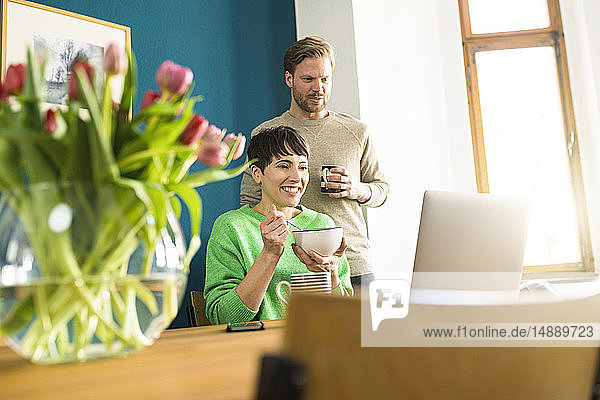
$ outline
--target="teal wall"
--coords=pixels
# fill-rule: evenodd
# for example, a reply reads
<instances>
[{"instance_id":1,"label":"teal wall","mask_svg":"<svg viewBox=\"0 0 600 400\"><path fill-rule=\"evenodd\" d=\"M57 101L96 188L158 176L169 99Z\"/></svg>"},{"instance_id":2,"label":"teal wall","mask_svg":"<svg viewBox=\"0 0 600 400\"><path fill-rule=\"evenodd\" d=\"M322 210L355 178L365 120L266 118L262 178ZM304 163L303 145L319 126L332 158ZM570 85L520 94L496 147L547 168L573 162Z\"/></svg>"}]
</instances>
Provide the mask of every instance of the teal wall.
<instances>
[{"instance_id":1,"label":"teal wall","mask_svg":"<svg viewBox=\"0 0 600 400\"><path fill-rule=\"evenodd\" d=\"M233 132L242 132L248 137L252 129L261 122L282 112L289 107L289 92L283 80L282 59L284 51L295 39L295 21L293 0L170 0L38 0L39 3L131 27L133 49L137 59L139 70L138 96L135 103L138 107L143 93L148 88L156 89L153 75L161 62L168 59L191 68L195 75L195 94L202 94L205 100L196 106L196 112L203 114L210 121ZM192 262L190 278L181 309L171 327L188 326L184 308L190 305L189 289L203 289L205 265L205 247L213 222L219 214L239 206L239 186L241 177L227 181L208 185L199 189L203 200L202 247ZM189 221L185 214L182 218L183 229L189 232ZM243 160L238 160L232 165L239 165Z\"/></svg>"}]
</instances>

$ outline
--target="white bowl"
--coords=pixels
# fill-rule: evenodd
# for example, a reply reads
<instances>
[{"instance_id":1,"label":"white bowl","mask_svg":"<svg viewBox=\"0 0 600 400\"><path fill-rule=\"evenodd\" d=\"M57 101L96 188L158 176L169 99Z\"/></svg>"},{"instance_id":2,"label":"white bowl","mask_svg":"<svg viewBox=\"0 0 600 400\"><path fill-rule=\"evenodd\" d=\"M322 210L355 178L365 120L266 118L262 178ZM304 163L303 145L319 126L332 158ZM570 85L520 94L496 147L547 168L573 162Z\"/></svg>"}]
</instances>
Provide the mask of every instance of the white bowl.
<instances>
[{"instance_id":1,"label":"white bowl","mask_svg":"<svg viewBox=\"0 0 600 400\"><path fill-rule=\"evenodd\" d=\"M292 231L292 233L295 243L307 252L311 249L322 256L331 256L340 246L343 234L343 231L341 227L333 227L329 228L314 229L299 231Z\"/></svg>"}]
</instances>

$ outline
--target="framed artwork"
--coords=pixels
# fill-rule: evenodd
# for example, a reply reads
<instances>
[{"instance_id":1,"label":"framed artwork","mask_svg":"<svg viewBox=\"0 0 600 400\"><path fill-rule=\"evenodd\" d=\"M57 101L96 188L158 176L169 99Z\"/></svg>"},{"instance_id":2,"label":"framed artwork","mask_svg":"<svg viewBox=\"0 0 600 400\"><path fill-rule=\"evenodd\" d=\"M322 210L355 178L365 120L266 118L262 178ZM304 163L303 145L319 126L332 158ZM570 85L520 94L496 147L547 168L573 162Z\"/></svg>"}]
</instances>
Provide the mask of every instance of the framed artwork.
<instances>
[{"instance_id":1,"label":"framed artwork","mask_svg":"<svg viewBox=\"0 0 600 400\"><path fill-rule=\"evenodd\" d=\"M105 47L113 41L123 49L131 49L131 33L128 27L71 12L23 0L0 0L2 4L1 27L1 71L4 76L7 65L25 62L27 49L31 49L35 58L45 57L47 61L45 74L47 95L46 102L64 105L66 96L68 73L74 60L83 57L88 58L96 70L96 85L103 85L102 62ZM114 100L118 100L122 92L123 80L113 79L111 86Z\"/></svg>"}]
</instances>

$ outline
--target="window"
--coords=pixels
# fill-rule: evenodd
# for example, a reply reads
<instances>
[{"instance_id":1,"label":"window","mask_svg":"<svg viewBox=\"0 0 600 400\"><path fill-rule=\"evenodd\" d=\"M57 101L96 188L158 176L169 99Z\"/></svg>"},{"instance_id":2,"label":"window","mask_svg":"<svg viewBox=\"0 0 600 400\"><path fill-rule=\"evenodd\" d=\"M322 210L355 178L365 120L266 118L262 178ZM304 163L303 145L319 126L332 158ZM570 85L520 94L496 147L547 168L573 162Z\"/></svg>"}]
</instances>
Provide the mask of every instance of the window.
<instances>
[{"instance_id":1,"label":"window","mask_svg":"<svg viewBox=\"0 0 600 400\"><path fill-rule=\"evenodd\" d=\"M528 196L532 199L532 214L524 263L526 267L525 272L578 272L593 271L593 261L579 154L579 150L571 96L563 31L558 0L458 0L459 4L475 169L478 191L502 195Z\"/></svg>"}]
</instances>

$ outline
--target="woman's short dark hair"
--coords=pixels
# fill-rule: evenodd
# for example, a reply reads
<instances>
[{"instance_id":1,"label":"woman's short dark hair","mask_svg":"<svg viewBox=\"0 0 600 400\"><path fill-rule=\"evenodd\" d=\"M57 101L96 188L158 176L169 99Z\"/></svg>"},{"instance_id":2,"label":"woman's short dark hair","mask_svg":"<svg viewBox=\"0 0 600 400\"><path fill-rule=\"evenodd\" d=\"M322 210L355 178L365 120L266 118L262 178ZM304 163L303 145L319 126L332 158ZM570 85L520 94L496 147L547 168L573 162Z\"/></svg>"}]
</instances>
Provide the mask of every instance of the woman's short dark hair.
<instances>
[{"instance_id":1,"label":"woman's short dark hair","mask_svg":"<svg viewBox=\"0 0 600 400\"><path fill-rule=\"evenodd\" d=\"M273 158L278 158L285 155L300 155L309 158L309 149L307 144L294 128L287 126L275 126L261 129L257 134L250 139L247 152L248 159L258 159L254 163L262 172L273 160Z\"/></svg>"}]
</instances>

